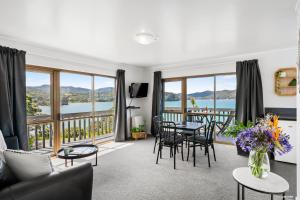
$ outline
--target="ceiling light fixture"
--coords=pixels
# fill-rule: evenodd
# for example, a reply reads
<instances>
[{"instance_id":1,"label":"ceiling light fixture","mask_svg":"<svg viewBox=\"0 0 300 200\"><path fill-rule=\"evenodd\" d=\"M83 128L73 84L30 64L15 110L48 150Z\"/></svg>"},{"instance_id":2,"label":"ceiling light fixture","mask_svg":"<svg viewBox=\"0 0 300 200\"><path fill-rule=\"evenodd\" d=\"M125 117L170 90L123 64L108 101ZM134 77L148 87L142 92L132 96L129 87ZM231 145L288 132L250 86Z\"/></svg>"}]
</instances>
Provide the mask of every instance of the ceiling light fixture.
<instances>
[{"instance_id":1,"label":"ceiling light fixture","mask_svg":"<svg viewBox=\"0 0 300 200\"><path fill-rule=\"evenodd\" d=\"M137 33L135 36L136 43L137 41L140 44L144 45L148 45L158 40L158 36L155 35L150 33L142 32L141 33Z\"/></svg>"}]
</instances>

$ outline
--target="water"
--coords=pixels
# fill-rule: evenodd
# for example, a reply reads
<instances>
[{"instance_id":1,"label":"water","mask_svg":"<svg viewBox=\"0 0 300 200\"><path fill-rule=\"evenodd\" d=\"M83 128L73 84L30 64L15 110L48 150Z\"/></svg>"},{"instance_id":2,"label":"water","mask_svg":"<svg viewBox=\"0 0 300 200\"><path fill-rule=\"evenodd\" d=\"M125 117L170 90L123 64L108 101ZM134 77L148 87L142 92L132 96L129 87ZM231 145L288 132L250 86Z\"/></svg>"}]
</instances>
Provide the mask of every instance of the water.
<instances>
[{"instance_id":1,"label":"water","mask_svg":"<svg viewBox=\"0 0 300 200\"><path fill-rule=\"evenodd\" d=\"M65 114L70 113L87 112L91 112L92 110L92 104L90 103L70 103L69 105L65 105L61 106L61 113ZM229 108L234 109L235 107L235 99L217 99L216 102L216 108ZM113 102L96 102L95 106L95 110L98 111L104 111L109 110L114 107L113 106ZM207 106L209 108L213 108L214 104L214 100L212 99L209 99L205 100L196 100L198 107L203 108ZM165 107L181 107L181 101L166 101L165 103ZM44 114L50 114L50 107L48 106L39 106L42 110L43 115ZM192 107L192 105L190 101L188 101L187 104L188 107Z\"/></svg>"},{"instance_id":2,"label":"water","mask_svg":"<svg viewBox=\"0 0 300 200\"><path fill-rule=\"evenodd\" d=\"M92 111L92 103L68 103L70 104L61 106L61 113L65 114L70 113L90 112ZM112 108L114 103L112 102L96 102L95 105L95 110L98 111L104 111L109 110ZM43 114L49 114L51 113L50 108L49 106L39 106L39 107L42 111Z\"/></svg>"},{"instance_id":3,"label":"water","mask_svg":"<svg viewBox=\"0 0 300 200\"><path fill-rule=\"evenodd\" d=\"M235 109L235 99L217 99L216 102L216 108L226 108ZM206 108L204 107L213 108L214 106L214 100L212 99L209 99L205 100L196 100L196 102L199 108ZM181 107L181 101L166 101L165 103L165 107ZM187 102L187 107L190 108L192 107L192 105L190 101Z\"/></svg>"}]
</instances>

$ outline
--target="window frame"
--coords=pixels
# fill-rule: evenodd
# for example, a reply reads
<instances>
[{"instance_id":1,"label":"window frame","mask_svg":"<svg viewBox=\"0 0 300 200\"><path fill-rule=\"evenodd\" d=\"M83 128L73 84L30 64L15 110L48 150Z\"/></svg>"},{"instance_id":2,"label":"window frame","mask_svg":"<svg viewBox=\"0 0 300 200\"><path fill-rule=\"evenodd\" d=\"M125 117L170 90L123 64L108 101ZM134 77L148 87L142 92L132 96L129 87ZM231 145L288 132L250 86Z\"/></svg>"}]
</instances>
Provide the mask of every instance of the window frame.
<instances>
[{"instance_id":1,"label":"window frame","mask_svg":"<svg viewBox=\"0 0 300 200\"><path fill-rule=\"evenodd\" d=\"M50 73L50 98L51 114L49 119L35 120L28 120L27 116L26 121L27 126L41 124L49 123L53 123L54 127L54 141L53 150L55 155L61 146L60 131L60 124L62 120L60 110L61 106L60 91L60 73L64 72L66 73L70 73L83 75L87 75L91 76L92 103L93 107L92 112L92 118L95 114L94 103L95 99L94 88L95 84L94 80L96 76L105 77L114 79L114 87L116 87L116 77L112 76L95 73L91 73L72 70L69 70L51 67L47 67L35 65L26 65L25 72L29 71L31 72ZM95 143L95 137L92 142ZM116 93L114 91L114 96Z\"/></svg>"},{"instance_id":2,"label":"window frame","mask_svg":"<svg viewBox=\"0 0 300 200\"><path fill-rule=\"evenodd\" d=\"M181 99L181 108L180 110L176 110L175 112L181 111L182 116L183 114L183 118L185 121L187 114L187 79L192 78L198 78L213 77L214 79L214 113L216 110L216 78L217 76L236 75L236 72L228 72L226 73L218 73L208 74L198 75L188 76L176 77L166 78L162 79L163 87L163 108L162 113L174 112L174 111L168 110L165 109L165 101L164 97L165 87L165 82L169 82L180 81L182 82L182 88Z\"/></svg>"}]
</instances>

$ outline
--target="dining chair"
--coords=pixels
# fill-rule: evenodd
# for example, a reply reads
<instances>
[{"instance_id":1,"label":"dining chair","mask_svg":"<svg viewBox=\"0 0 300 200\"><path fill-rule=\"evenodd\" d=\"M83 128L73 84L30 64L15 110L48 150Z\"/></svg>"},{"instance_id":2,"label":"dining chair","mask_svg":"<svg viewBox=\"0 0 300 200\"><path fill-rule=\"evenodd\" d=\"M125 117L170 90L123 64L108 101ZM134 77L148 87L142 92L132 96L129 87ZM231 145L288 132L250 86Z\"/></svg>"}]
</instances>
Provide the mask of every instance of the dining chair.
<instances>
[{"instance_id":1,"label":"dining chair","mask_svg":"<svg viewBox=\"0 0 300 200\"><path fill-rule=\"evenodd\" d=\"M234 111L230 111L228 116L226 120L224 121L226 122L216 122L216 128L219 130L216 132L216 136L217 135L223 134L230 125L234 117Z\"/></svg>"},{"instance_id":2,"label":"dining chair","mask_svg":"<svg viewBox=\"0 0 300 200\"><path fill-rule=\"evenodd\" d=\"M207 129L206 127L204 135L201 135L199 134L195 136L195 140L193 136L188 137L188 147L187 162L189 158L190 147L194 147L194 143L195 145L195 149L197 146L204 147L205 151L205 155L207 155L208 159L208 164L209 168L211 166L210 161L209 147L211 147L213 150L214 159L216 162L216 157L215 152L214 143L213 139L214 129L216 125L216 121L212 120L208 125ZM195 156L194 154L193 156Z\"/></svg>"},{"instance_id":3,"label":"dining chair","mask_svg":"<svg viewBox=\"0 0 300 200\"><path fill-rule=\"evenodd\" d=\"M207 117L201 114L200 115L190 116L187 117L188 121L189 122L204 123L204 122L207 118ZM179 133L183 136L185 143L186 148L188 145L188 137L193 136L193 131L189 131L185 130L186 131L182 131ZM202 129L198 131L197 134L203 134Z\"/></svg>"},{"instance_id":4,"label":"dining chair","mask_svg":"<svg viewBox=\"0 0 300 200\"><path fill-rule=\"evenodd\" d=\"M182 159L184 162L183 149L183 137L179 134L178 134L176 129L176 125L174 122L166 121L162 121L160 122L159 131L159 148L157 154L156 164L158 164L158 161L159 157L162 158L162 151L163 147L169 147L170 149L170 157L171 157L173 157L174 161L174 169L176 169L176 155L177 147L180 146L181 148L181 153ZM171 152L173 151L172 156L171 156Z\"/></svg>"}]
</instances>

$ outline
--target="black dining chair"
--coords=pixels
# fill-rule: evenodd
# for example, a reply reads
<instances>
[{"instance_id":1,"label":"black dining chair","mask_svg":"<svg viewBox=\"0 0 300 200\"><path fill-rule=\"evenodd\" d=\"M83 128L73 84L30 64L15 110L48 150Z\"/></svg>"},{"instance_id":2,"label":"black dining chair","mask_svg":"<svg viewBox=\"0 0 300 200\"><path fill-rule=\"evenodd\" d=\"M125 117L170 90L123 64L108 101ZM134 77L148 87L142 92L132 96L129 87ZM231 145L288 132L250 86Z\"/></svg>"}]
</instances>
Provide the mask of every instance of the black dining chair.
<instances>
[{"instance_id":1,"label":"black dining chair","mask_svg":"<svg viewBox=\"0 0 300 200\"><path fill-rule=\"evenodd\" d=\"M208 164L209 168L211 166L210 161L209 147L211 147L213 150L214 159L216 162L216 158L214 144L213 138L214 130L216 123L214 120L212 120L205 129L205 131L204 135L199 134L195 136L195 140L193 136L189 137L188 138L188 149L187 162L189 158L190 147L194 147L194 143L195 143L195 147L200 146L200 147L204 147L205 151L205 155L209 156L208 157ZM195 156L194 154L193 156Z\"/></svg>"},{"instance_id":2,"label":"black dining chair","mask_svg":"<svg viewBox=\"0 0 300 200\"><path fill-rule=\"evenodd\" d=\"M153 119L154 130L155 140L153 152L155 154L156 147L158 142L159 136L160 119L160 116L154 116Z\"/></svg>"},{"instance_id":3,"label":"black dining chair","mask_svg":"<svg viewBox=\"0 0 300 200\"><path fill-rule=\"evenodd\" d=\"M216 135L218 135L223 134L230 125L234 117L234 111L230 111L228 116L226 120L224 121L226 122L216 122L216 128L218 129L216 133Z\"/></svg>"},{"instance_id":4,"label":"black dining chair","mask_svg":"<svg viewBox=\"0 0 300 200\"><path fill-rule=\"evenodd\" d=\"M181 153L182 159L184 162L183 149L183 137L179 134L177 133L176 129L176 125L174 122L166 121L161 121L159 127L159 148L157 154L156 164L158 164L158 161L159 157L162 158L162 151L163 147L169 147L170 149L170 157L173 157L174 161L174 169L176 169L176 152L178 147L180 146L181 148ZM172 151L172 155L171 153Z\"/></svg>"}]
</instances>

